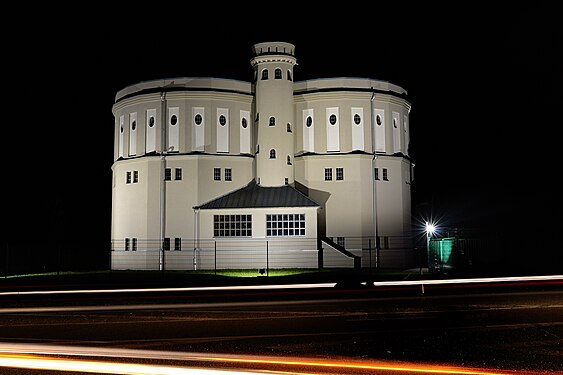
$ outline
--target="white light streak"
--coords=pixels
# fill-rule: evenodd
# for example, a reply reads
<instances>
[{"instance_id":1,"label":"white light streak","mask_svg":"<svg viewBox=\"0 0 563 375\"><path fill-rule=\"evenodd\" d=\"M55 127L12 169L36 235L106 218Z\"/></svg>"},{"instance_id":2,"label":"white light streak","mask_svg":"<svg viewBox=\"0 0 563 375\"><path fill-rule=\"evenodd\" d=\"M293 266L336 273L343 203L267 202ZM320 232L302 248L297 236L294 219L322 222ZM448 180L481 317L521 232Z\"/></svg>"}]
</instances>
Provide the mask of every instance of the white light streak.
<instances>
[{"instance_id":1,"label":"white light streak","mask_svg":"<svg viewBox=\"0 0 563 375\"><path fill-rule=\"evenodd\" d=\"M67 290L52 290L18 291L0 292L0 296L37 295L78 294L119 293L139 293L162 292L186 292L209 291L233 291L256 290L297 289L328 288L334 288L338 283L310 283L306 284L279 284L232 286L185 287L167 288L138 288L116 289L89 289ZM539 275L535 276L522 276L500 277L474 278L434 279L377 281L370 283L376 286L396 286L431 285L460 284L492 283L513 282L550 281L563 282L563 275ZM362 285L367 285L369 282L361 282Z\"/></svg>"}]
</instances>

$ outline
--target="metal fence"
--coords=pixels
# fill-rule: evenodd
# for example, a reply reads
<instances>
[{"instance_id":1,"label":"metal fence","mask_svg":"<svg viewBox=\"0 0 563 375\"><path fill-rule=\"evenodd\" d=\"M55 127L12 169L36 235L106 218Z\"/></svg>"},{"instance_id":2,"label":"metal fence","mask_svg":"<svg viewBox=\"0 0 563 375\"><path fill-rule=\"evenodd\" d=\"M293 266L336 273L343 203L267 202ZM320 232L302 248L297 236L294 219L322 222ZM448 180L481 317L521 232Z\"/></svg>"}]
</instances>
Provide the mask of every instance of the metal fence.
<instances>
[{"instance_id":1,"label":"metal fence","mask_svg":"<svg viewBox=\"0 0 563 375\"><path fill-rule=\"evenodd\" d=\"M326 240L315 238L304 239L300 238L236 239L166 239L161 248L159 240L118 240L112 242L111 269L160 269L161 265L164 269L173 270L259 269L282 268L359 268L402 268L414 266L413 244L408 237L386 237L377 243L373 237L340 237ZM339 242L336 246L330 244Z\"/></svg>"},{"instance_id":2,"label":"metal fence","mask_svg":"<svg viewBox=\"0 0 563 375\"><path fill-rule=\"evenodd\" d=\"M506 261L497 241L490 238L471 238L457 237L453 240L432 239L429 253L425 238L398 237L380 237L377 242L374 237L334 237L325 243L319 238L306 239L302 238L232 239L171 239L165 243L162 251L159 239L112 240L110 246L90 241L83 243L61 240L54 245L42 244L30 244L20 241L9 243L0 248L0 277L4 276L29 273L121 269L152 270L204 270L247 269L264 270L286 268L359 268L363 270L423 268L436 273L480 269L491 269ZM432 246L439 241L449 241L448 252L437 253ZM345 249L344 253L330 243L340 245Z\"/></svg>"}]
</instances>

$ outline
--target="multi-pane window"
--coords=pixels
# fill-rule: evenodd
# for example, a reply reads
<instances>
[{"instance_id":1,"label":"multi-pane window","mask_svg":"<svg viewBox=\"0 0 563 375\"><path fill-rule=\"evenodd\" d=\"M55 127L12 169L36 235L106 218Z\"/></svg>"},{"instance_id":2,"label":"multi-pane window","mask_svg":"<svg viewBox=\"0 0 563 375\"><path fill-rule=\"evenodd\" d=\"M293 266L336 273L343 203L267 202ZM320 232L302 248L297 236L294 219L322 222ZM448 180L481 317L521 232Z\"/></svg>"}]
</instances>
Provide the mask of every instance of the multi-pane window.
<instances>
[{"instance_id":1,"label":"multi-pane window","mask_svg":"<svg viewBox=\"0 0 563 375\"><path fill-rule=\"evenodd\" d=\"M234 215L214 215L214 237L252 237L252 215L242 214L243 215L238 214Z\"/></svg>"},{"instance_id":2,"label":"multi-pane window","mask_svg":"<svg viewBox=\"0 0 563 375\"><path fill-rule=\"evenodd\" d=\"M171 179L171 168L165 168L165 173L164 180L166 181L170 181Z\"/></svg>"},{"instance_id":3,"label":"multi-pane window","mask_svg":"<svg viewBox=\"0 0 563 375\"><path fill-rule=\"evenodd\" d=\"M379 180L379 170L380 169L376 168L374 170L375 174L374 172L375 179L374 177L375 180Z\"/></svg>"},{"instance_id":4,"label":"multi-pane window","mask_svg":"<svg viewBox=\"0 0 563 375\"><path fill-rule=\"evenodd\" d=\"M343 168L336 168L336 180L344 180L344 172Z\"/></svg>"},{"instance_id":5,"label":"multi-pane window","mask_svg":"<svg viewBox=\"0 0 563 375\"><path fill-rule=\"evenodd\" d=\"M275 149L271 149L270 152L270 159L275 159L276 157L276 153Z\"/></svg>"},{"instance_id":6,"label":"multi-pane window","mask_svg":"<svg viewBox=\"0 0 563 375\"><path fill-rule=\"evenodd\" d=\"M269 118L269 126L275 126L276 122L275 119L276 118L272 116L272 117Z\"/></svg>"},{"instance_id":7,"label":"multi-pane window","mask_svg":"<svg viewBox=\"0 0 563 375\"><path fill-rule=\"evenodd\" d=\"M132 179L131 180L131 175L132 175L130 171L127 171L126 174L126 184L130 184Z\"/></svg>"},{"instance_id":8,"label":"multi-pane window","mask_svg":"<svg viewBox=\"0 0 563 375\"><path fill-rule=\"evenodd\" d=\"M305 236L305 214L269 214L266 217L266 236Z\"/></svg>"},{"instance_id":9,"label":"multi-pane window","mask_svg":"<svg viewBox=\"0 0 563 375\"><path fill-rule=\"evenodd\" d=\"M176 251L180 251L181 249L181 238L175 237L174 242L174 250Z\"/></svg>"},{"instance_id":10,"label":"multi-pane window","mask_svg":"<svg viewBox=\"0 0 563 375\"><path fill-rule=\"evenodd\" d=\"M225 168L224 174L225 181L232 181L232 169L230 168Z\"/></svg>"},{"instance_id":11,"label":"multi-pane window","mask_svg":"<svg viewBox=\"0 0 563 375\"><path fill-rule=\"evenodd\" d=\"M339 245L343 247L345 247L345 237L337 237L336 242Z\"/></svg>"},{"instance_id":12,"label":"multi-pane window","mask_svg":"<svg viewBox=\"0 0 563 375\"><path fill-rule=\"evenodd\" d=\"M132 238L132 246L131 250L134 251L138 250L137 249L137 238Z\"/></svg>"},{"instance_id":13,"label":"multi-pane window","mask_svg":"<svg viewBox=\"0 0 563 375\"><path fill-rule=\"evenodd\" d=\"M182 180L182 168L175 168L175 180Z\"/></svg>"},{"instance_id":14,"label":"multi-pane window","mask_svg":"<svg viewBox=\"0 0 563 375\"><path fill-rule=\"evenodd\" d=\"M133 171L133 183L138 183L139 177L138 171Z\"/></svg>"},{"instance_id":15,"label":"multi-pane window","mask_svg":"<svg viewBox=\"0 0 563 375\"><path fill-rule=\"evenodd\" d=\"M266 69L262 70L262 74L261 79L264 80L268 80L268 71L269 70Z\"/></svg>"},{"instance_id":16,"label":"multi-pane window","mask_svg":"<svg viewBox=\"0 0 563 375\"><path fill-rule=\"evenodd\" d=\"M130 240L129 238L125 238L125 251L129 251L130 249Z\"/></svg>"},{"instance_id":17,"label":"multi-pane window","mask_svg":"<svg viewBox=\"0 0 563 375\"><path fill-rule=\"evenodd\" d=\"M388 236L377 236L376 240L377 244L377 247L380 249L390 249L389 238Z\"/></svg>"},{"instance_id":18,"label":"multi-pane window","mask_svg":"<svg viewBox=\"0 0 563 375\"><path fill-rule=\"evenodd\" d=\"M387 168L383 168L383 180L388 181L388 173Z\"/></svg>"},{"instance_id":19,"label":"multi-pane window","mask_svg":"<svg viewBox=\"0 0 563 375\"><path fill-rule=\"evenodd\" d=\"M171 243L170 238L167 237L163 239L163 249L167 251L171 250L170 249L170 245Z\"/></svg>"},{"instance_id":20,"label":"multi-pane window","mask_svg":"<svg viewBox=\"0 0 563 375\"><path fill-rule=\"evenodd\" d=\"M220 181L221 179L221 169L219 168L214 168L214 180L216 181Z\"/></svg>"},{"instance_id":21,"label":"multi-pane window","mask_svg":"<svg viewBox=\"0 0 563 375\"><path fill-rule=\"evenodd\" d=\"M276 68L275 71L275 79L282 79L282 70L280 68Z\"/></svg>"},{"instance_id":22,"label":"multi-pane window","mask_svg":"<svg viewBox=\"0 0 563 375\"><path fill-rule=\"evenodd\" d=\"M332 179L332 168L325 168L325 181L331 181Z\"/></svg>"}]
</instances>

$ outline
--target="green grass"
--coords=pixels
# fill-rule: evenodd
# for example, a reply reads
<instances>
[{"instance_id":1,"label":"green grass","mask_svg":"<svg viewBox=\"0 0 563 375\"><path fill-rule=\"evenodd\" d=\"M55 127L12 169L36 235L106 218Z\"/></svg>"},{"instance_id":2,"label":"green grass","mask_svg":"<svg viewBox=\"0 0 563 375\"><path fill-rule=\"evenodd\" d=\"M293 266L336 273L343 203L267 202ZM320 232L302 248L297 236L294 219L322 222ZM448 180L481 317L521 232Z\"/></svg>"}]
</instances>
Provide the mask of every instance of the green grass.
<instances>
[{"instance_id":1,"label":"green grass","mask_svg":"<svg viewBox=\"0 0 563 375\"><path fill-rule=\"evenodd\" d=\"M317 269L290 268L286 269L268 269L262 274L259 269L207 270L172 270L168 271L148 270L105 270L80 272L76 271L33 273L0 277L0 288L49 288L54 287L69 288L169 287L188 286L244 285L290 283L337 282L348 280L366 279L379 280L398 280L406 278L409 274L404 271L380 270L358 270L345 268L337 269Z\"/></svg>"}]
</instances>

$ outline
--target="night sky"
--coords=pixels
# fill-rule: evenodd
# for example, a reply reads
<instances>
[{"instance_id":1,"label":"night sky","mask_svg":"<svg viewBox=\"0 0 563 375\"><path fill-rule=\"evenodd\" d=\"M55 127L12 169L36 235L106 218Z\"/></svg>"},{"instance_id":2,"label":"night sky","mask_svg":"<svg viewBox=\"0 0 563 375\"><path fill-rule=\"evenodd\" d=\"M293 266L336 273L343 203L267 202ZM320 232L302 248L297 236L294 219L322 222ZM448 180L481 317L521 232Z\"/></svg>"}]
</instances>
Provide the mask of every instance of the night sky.
<instances>
[{"instance_id":1,"label":"night sky","mask_svg":"<svg viewBox=\"0 0 563 375\"><path fill-rule=\"evenodd\" d=\"M4 49L5 107L12 121L5 123L4 154L2 159L6 225L1 247L38 255L47 268L60 247L75 260L97 266L107 259L111 238L111 168L113 161L113 116L111 111L116 92L129 85L148 80L181 77L212 77L251 81L253 73L250 63L253 43L276 41L292 42L296 47L295 82L315 78L356 77L385 80L403 87L409 93L411 137L410 153L416 169L412 198L415 217L431 216L444 226L474 228L497 234L516 265L534 265L533 273L547 263L550 272L563 248L560 237L563 222L561 216L560 159L562 59L561 20L553 5L532 5L520 8L492 9L469 3L452 8L424 4L413 8L401 3L364 9L364 2L344 10L354 2L335 3L332 15L292 5L278 9L258 6L218 12L219 5L178 11L173 9L116 14L115 10L88 9L76 10L74 16L43 16L40 11L31 19L26 19L26 32L10 29Z\"/></svg>"}]
</instances>

